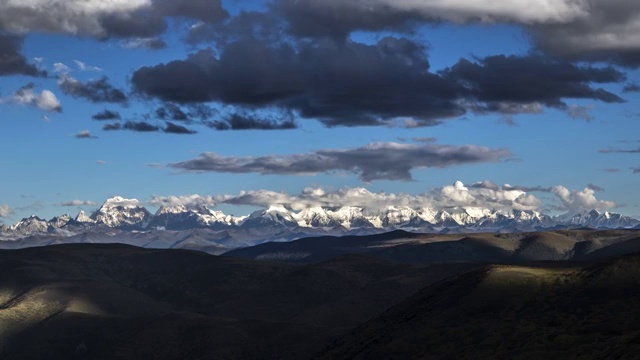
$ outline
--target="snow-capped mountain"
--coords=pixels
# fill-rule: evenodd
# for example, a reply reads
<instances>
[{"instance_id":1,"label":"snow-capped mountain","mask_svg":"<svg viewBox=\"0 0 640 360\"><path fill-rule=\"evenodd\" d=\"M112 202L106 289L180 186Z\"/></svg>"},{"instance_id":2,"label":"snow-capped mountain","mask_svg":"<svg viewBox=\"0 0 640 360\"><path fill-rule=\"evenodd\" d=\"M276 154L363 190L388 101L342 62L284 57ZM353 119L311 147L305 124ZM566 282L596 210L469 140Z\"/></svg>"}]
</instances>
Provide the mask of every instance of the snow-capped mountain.
<instances>
[{"instance_id":1,"label":"snow-capped mountain","mask_svg":"<svg viewBox=\"0 0 640 360\"><path fill-rule=\"evenodd\" d=\"M143 229L147 227L152 217L151 213L141 205L137 199L127 199L117 196L107 200L91 217L97 224L101 224L109 227L116 228Z\"/></svg>"},{"instance_id":2,"label":"snow-capped mountain","mask_svg":"<svg viewBox=\"0 0 640 360\"><path fill-rule=\"evenodd\" d=\"M618 228L622 227L627 228L633 227L640 224L638 220L619 214L607 212L602 213L596 210L592 210L590 211L586 211L574 213L570 213L557 217L557 221L562 224L591 227L594 228Z\"/></svg>"},{"instance_id":3,"label":"snow-capped mountain","mask_svg":"<svg viewBox=\"0 0 640 360\"><path fill-rule=\"evenodd\" d=\"M553 217L534 211L515 210L510 212L481 208L456 208L442 209L399 207L391 206L385 209L373 210L355 206L347 206L339 208L310 207L299 211L293 211L280 205L257 211L246 217L237 217L212 210L204 206L187 207L182 205L161 207L152 215L139 201L118 196L106 200L102 206L90 216L81 210L75 219L66 214L47 221L35 216L23 219L12 226L0 226L0 239L17 239L33 235L62 236L72 236L89 232L100 233L116 229L120 231L187 231L201 229L219 232L221 237L226 232L238 232L234 235L247 241L264 239L287 233L282 239L324 234L368 234L400 229L421 232L519 232L552 229L590 227L602 229L613 228L632 228L640 226L640 221L623 215L608 212L586 211Z\"/></svg>"},{"instance_id":4,"label":"snow-capped mountain","mask_svg":"<svg viewBox=\"0 0 640 360\"><path fill-rule=\"evenodd\" d=\"M50 226L48 222L34 215L28 218L23 219L10 227L9 230L14 233L26 235L48 233Z\"/></svg>"},{"instance_id":5,"label":"snow-capped mountain","mask_svg":"<svg viewBox=\"0 0 640 360\"><path fill-rule=\"evenodd\" d=\"M149 224L148 228L172 230L182 230L200 228L222 228L235 226L242 220L233 216L227 215L219 211L213 211L203 206L199 206L190 208L183 205L168 207L160 207Z\"/></svg>"}]
</instances>

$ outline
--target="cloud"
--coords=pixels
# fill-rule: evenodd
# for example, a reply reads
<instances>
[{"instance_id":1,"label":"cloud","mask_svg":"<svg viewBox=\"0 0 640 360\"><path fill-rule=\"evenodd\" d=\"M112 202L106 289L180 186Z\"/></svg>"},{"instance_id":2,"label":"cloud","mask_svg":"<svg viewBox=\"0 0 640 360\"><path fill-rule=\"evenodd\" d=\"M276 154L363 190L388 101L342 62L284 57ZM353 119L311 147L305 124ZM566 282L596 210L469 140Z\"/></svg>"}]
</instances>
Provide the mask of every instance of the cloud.
<instances>
[{"instance_id":1,"label":"cloud","mask_svg":"<svg viewBox=\"0 0 640 360\"><path fill-rule=\"evenodd\" d=\"M432 23L446 22L463 23L518 23L528 25L565 22L585 16L587 11L584 1L562 0L553 1L543 0L521 0L494 2L479 0L436 0L426 1L404 0L382 0L360 1L338 0L308 0L304 1L286 0L276 0L274 6L277 12L281 13L287 20L292 32L301 36L325 36L344 37L355 30L404 30L413 23L427 22Z\"/></svg>"},{"instance_id":2,"label":"cloud","mask_svg":"<svg viewBox=\"0 0 640 360\"><path fill-rule=\"evenodd\" d=\"M626 84L623 89L623 92L640 92L640 85L633 83L628 83L630 84Z\"/></svg>"},{"instance_id":3,"label":"cloud","mask_svg":"<svg viewBox=\"0 0 640 360\"><path fill-rule=\"evenodd\" d=\"M122 127L123 130L128 130L138 132L155 132L160 130L160 128L147 122L141 121L143 122L130 121L126 121Z\"/></svg>"},{"instance_id":4,"label":"cloud","mask_svg":"<svg viewBox=\"0 0 640 360\"><path fill-rule=\"evenodd\" d=\"M11 97L9 101L20 104L32 106L36 107L45 111L54 112L62 112L62 106L54 93L49 90L43 90L40 93L34 92L35 84L29 83L16 91Z\"/></svg>"},{"instance_id":5,"label":"cloud","mask_svg":"<svg viewBox=\"0 0 640 360\"><path fill-rule=\"evenodd\" d=\"M101 121L116 120L120 120L121 119L121 115L116 111L106 109L93 115L91 119Z\"/></svg>"},{"instance_id":6,"label":"cloud","mask_svg":"<svg viewBox=\"0 0 640 360\"><path fill-rule=\"evenodd\" d=\"M94 206L98 205L98 204L92 201L74 200L73 201L65 202L60 204L61 206L66 207L75 207L90 206Z\"/></svg>"},{"instance_id":7,"label":"cloud","mask_svg":"<svg viewBox=\"0 0 640 360\"><path fill-rule=\"evenodd\" d=\"M189 129L183 126L175 124L170 122L166 122L166 126L163 130L164 133L175 134L195 134L198 132L197 131Z\"/></svg>"},{"instance_id":8,"label":"cloud","mask_svg":"<svg viewBox=\"0 0 640 360\"><path fill-rule=\"evenodd\" d=\"M634 174L636 174L640 173L640 167L634 167L630 168Z\"/></svg>"},{"instance_id":9,"label":"cloud","mask_svg":"<svg viewBox=\"0 0 640 360\"><path fill-rule=\"evenodd\" d=\"M606 210L617 206L613 201L605 201L596 199L594 190L588 187L581 191L571 191L563 186L555 186L552 191L555 196L559 199L561 203L560 210L575 212L595 209L600 210Z\"/></svg>"},{"instance_id":10,"label":"cloud","mask_svg":"<svg viewBox=\"0 0 640 360\"><path fill-rule=\"evenodd\" d=\"M622 171L622 169L616 168L605 168L607 169L603 169L603 171L611 173L618 173Z\"/></svg>"},{"instance_id":11,"label":"cloud","mask_svg":"<svg viewBox=\"0 0 640 360\"><path fill-rule=\"evenodd\" d=\"M132 82L136 91L169 102L188 104L212 102L254 109L277 109L297 112L301 117L318 119L328 126L387 125L391 119L411 117L424 126L439 123L438 119L462 115L465 110L456 103L459 87L430 72L424 46L407 39L385 38L372 45L350 42L299 42L295 46L285 43L270 44L256 39L244 38L225 46L218 57L212 50L203 50L191 55L186 59L150 67L142 67L133 73Z\"/></svg>"},{"instance_id":12,"label":"cloud","mask_svg":"<svg viewBox=\"0 0 640 360\"><path fill-rule=\"evenodd\" d=\"M127 97L123 91L114 87L111 84L106 76L97 80L93 80L83 83L68 75L62 75L58 82L63 92L74 97L83 98L95 103L127 103Z\"/></svg>"},{"instance_id":13,"label":"cloud","mask_svg":"<svg viewBox=\"0 0 640 360\"><path fill-rule=\"evenodd\" d=\"M60 33L84 36L91 36L101 39L116 37L121 38L149 37L159 35L167 29L166 18L186 18L206 22L218 21L226 17L227 13L222 7L220 0L112 0L108 1L94 0L31 0L29 1L4 1L0 3L0 30L16 33L40 32L49 33Z\"/></svg>"},{"instance_id":14,"label":"cloud","mask_svg":"<svg viewBox=\"0 0 640 360\"><path fill-rule=\"evenodd\" d=\"M223 204L244 205L264 208L275 205L280 205L292 210L300 211L312 207L321 207L333 209L349 206L365 208L370 211L383 211L391 207L430 208L438 210L446 210L454 208L474 208L479 207L506 211L519 210L537 210L541 205L541 201L534 196L519 190L495 190L471 188L466 187L463 183L458 181L451 185L432 189L426 192L414 195L401 193L372 192L363 187L345 188L332 191L328 191L322 188L305 188L299 195L292 195L285 193L266 190L248 191L243 191L236 195L219 195L208 197L213 204Z\"/></svg>"},{"instance_id":15,"label":"cloud","mask_svg":"<svg viewBox=\"0 0 640 360\"><path fill-rule=\"evenodd\" d=\"M24 56L21 52L23 41L23 37L8 34L0 33L0 76L20 74L25 75L41 77L46 75L46 72L39 70L35 64L29 64Z\"/></svg>"},{"instance_id":16,"label":"cloud","mask_svg":"<svg viewBox=\"0 0 640 360\"><path fill-rule=\"evenodd\" d=\"M121 130L122 127L120 123L107 123L109 124L105 124L102 129L104 131L114 131Z\"/></svg>"},{"instance_id":17,"label":"cloud","mask_svg":"<svg viewBox=\"0 0 640 360\"><path fill-rule=\"evenodd\" d=\"M339 171L354 173L363 181L367 182L375 180L397 180L408 181L412 180L411 171L420 168L444 168L457 165L497 162L512 155L506 149L494 149L473 145L455 146L432 144L381 143L372 143L359 148L335 150L320 150L310 153L281 156L271 155L256 157L227 157L212 153L203 153L198 158L168 165L173 168L193 172L250 173L281 175L309 175Z\"/></svg>"},{"instance_id":18,"label":"cloud","mask_svg":"<svg viewBox=\"0 0 640 360\"><path fill-rule=\"evenodd\" d=\"M241 110L274 110L292 114L298 118L317 119L327 126L393 126L412 127L440 125L444 119L462 116L468 111L500 114L509 122L513 122L512 116L518 114L539 114L545 106L566 111L569 116L589 120L591 106L568 105L565 99L588 99L611 103L625 102L621 97L594 84L622 83L626 80L625 74L613 67L579 65L534 54L519 56L499 55L470 59L460 59L456 64L437 73L431 72L425 45L406 38L385 37L370 45L347 40L314 39L282 41L271 40L269 35L255 35L247 29L247 34L238 35L237 41L225 42L216 51L205 49L189 55L186 59L140 68L133 73L132 82L135 92L167 102L181 104L202 104L211 102L240 109L239 114L246 119ZM229 123L213 122L215 128L233 128Z\"/></svg>"},{"instance_id":19,"label":"cloud","mask_svg":"<svg viewBox=\"0 0 640 360\"><path fill-rule=\"evenodd\" d=\"M621 65L635 67L640 66L640 3L634 0L611 0L607 1L589 0L522 0L493 2L480 0L433 0L427 1L405 0L380 0L360 1L338 0L276 0L272 8L287 21L290 31L297 36L347 38L349 34L356 30L378 31L383 30L410 31L420 24L438 24L445 22L462 24L475 23L493 24L498 23L519 25L529 33L537 47L548 54L576 60L610 61Z\"/></svg>"},{"instance_id":20,"label":"cloud","mask_svg":"<svg viewBox=\"0 0 640 360\"><path fill-rule=\"evenodd\" d=\"M592 99L610 103L624 102L620 97L601 88L593 88L590 83L617 83L625 80L625 74L612 67L599 68L588 66L580 66L568 62L551 59L537 55L515 56L496 55L478 59L474 62L463 58L456 64L442 72L444 77L458 83L465 88L468 97L484 104L492 111L495 106L500 112L500 105L505 103L521 105L540 103L550 107L572 110L563 100L567 98L580 99Z\"/></svg>"},{"instance_id":21,"label":"cloud","mask_svg":"<svg viewBox=\"0 0 640 360\"><path fill-rule=\"evenodd\" d=\"M84 130L75 134L74 137L78 139L93 139L98 138L91 134L89 130Z\"/></svg>"},{"instance_id":22,"label":"cloud","mask_svg":"<svg viewBox=\"0 0 640 360\"><path fill-rule=\"evenodd\" d=\"M530 31L538 47L550 54L578 60L592 60L613 62L625 66L636 67L640 65L640 3L634 0L614 0L604 1L582 0L574 3L584 9L583 14L572 19L555 23L539 24L531 27Z\"/></svg>"},{"instance_id":23,"label":"cloud","mask_svg":"<svg viewBox=\"0 0 640 360\"><path fill-rule=\"evenodd\" d=\"M213 207L217 205L217 199L212 196L188 195L186 196L171 196L165 197L157 196L153 196L149 202L149 204L153 206L164 207L172 207L183 206L188 208L207 207Z\"/></svg>"},{"instance_id":24,"label":"cloud","mask_svg":"<svg viewBox=\"0 0 640 360\"><path fill-rule=\"evenodd\" d=\"M167 46L166 42L160 38L156 37L150 37L146 38L135 38L127 40L122 43L122 46L126 48L144 49L151 50L160 50L166 48Z\"/></svg>"},{"instance_id":25,"label":"cloud","mask_svg":"<svg viewBox=\"0 0 640 360\"><path fill-rule=\"evenodd\" d=\"M105 165L106 163L106 161L102 160L98 160L97 159L96 164L101 165Z\"/></svg>"},{"instance_id":26,"label":"cloud","mask_svg":"<svg viewBox=\"0 0 640 360\"><path fill-rule=\"evenodd\" d=\"M232 114L225 119L211 122L207 125L218 130L285 130L296 129L297 125L292 116L286 116L283 118L277 120L273 119L263 119L254 115L240 114Z\"/></svg>"},{"instance_id":27,"label":"cloud","mask_svg":"<svg viewBox=\"0 0 640 360\"><path fill-rule=\"evenodd\" d=\"M78 60L74 60L75 63L80 71L100 71L104 70L100 68L99 67L87 65L87 64L83 62Z\"/></svg>"},{"instance_id":28,"label":"cloud","mask_svg":"<svg viewBox=\"0 0 640 360\"><path fill-rule=\"evenodd\" d=\"M640 153L640 147L636 149L619 149L610 147L603 149L599 150L599 153L608 154L612 154L617 153L622 154L627 153L625 154Z\"/></svg>"},{"instance_id":29,"label":"cloud","mask_svg":"<svg viewBox=\"0 0 640 360\"><path fill-rule=\"evenodd\" d=\"M14 210L9 206L5 204L6 205L0 205L0 218L8 218L12 216L14 212Z\"/></svg>"},{"instance_id":30,"label":"cloud","mask_svg":"<svg viewBox=\"0 0 640 360\"><path fill-rule=\"evenodd\" d=\"M57 62L53 64L53 73L58 74L68 74L71 70L68 66L63 63Z\"/></svg>"},{"instance_id":31,"label":"cloud","mask_svg":"<svg viewBox=\"0 0 640 360\"><path fill-rule=\"evenodd\" d=\"M155 113L156 117L163 120L186 121L190 121L190 116L186 113L178 106L174 104L168 103L161 107L156 109Z\"/></svg>"}]
</instances>

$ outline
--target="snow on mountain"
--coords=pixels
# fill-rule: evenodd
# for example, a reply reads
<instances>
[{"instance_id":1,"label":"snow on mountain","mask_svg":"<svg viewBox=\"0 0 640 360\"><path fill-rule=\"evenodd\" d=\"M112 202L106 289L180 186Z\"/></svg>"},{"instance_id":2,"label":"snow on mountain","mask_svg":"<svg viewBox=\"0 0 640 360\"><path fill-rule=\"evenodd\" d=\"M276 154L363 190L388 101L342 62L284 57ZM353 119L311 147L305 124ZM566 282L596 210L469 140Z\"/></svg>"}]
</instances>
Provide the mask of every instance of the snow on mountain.
<instances>
[{"instance_id":1,"label":"snow on mountain","mask_svg":"<svg viewBox=\"0 0 640 360\"><path fill-rule=\"evenodd\" d=\"M195 228L203 228L207 227L216 228L223 228L237 225L239 220L233 216L227 215L219 211L213 211L203 206L194 207L190 208L183 205L159 208L155 215L149 224L148 228L163 228L169 230L183 230Z\"/></svg>"},{"instance_id":2,"label":"snow on mountain","mask_svg":"<svg viewBox=\"0 0 640 360\"><path fill-rule=\"evenodd\" d=\"M257 228L273 226L274 227L298 227L299 225L292 213L283 206L277 205L264 210L259 210L254 212L240 224L241 227L246 228Z\"/></svg>"},{"instance_id":3,"label":"snow on mountain","mask_svg":"<svg viewBox=\"0 0 640 360\"><path fill-rule=\"evenodd\" d=\"M9 231L20 234L26 235L47 233L49 230L49 223L45 220L41 219L36 216L30 216L32 217L22 219L18 222L10 227L9 226Z\"/></svg>"},{"instance_id":4,"label":"snow on mountain","mask_svg":"<svg viewBox=\"0 0 640 360\"><path fill-rule=\"evenodd\" d=\"M109 227L132 228L146 228L153 215L143 207L136 199L127 199L117 196L107 200L91 217L96 223L105 225Z\"/></svg>"},{"instance_id":5,"label":"snow on mountain","mask_svg":"<svg viewBox=\"0 0 640 360\"><path fill-rule=\"evenodd\" d=\"M607 212L601 213L595 209L590 211L585 211L574 213L569 213L556 217L557 221L562 224L580 226L586 226L596 228L609 228L632 227L640 224L640 221L623 215Z\"/></svg>"},{"instance_id":6,"label":"snow on mountain","mask_svg":"<svg viewBox=\"0 0 640 360\"><path fill-rule=\"evenodd\" d=\"M49 221L49 225L50 225L54 228L58 229L63 227L69 223L73 219L67 214L66 214L59 216L55 217Z\"/></svg>"},{"instance_id":7,"label":"snow on mountain","mask_svg":"<svg viewBox=\"0 0 640 360\"><path fill-rule=\"evenodd\" d=\"M94 220L89 216L82 210L80 210L80 211L76 217L75 220L76 222L85 224L89 223L90 224L97 222Z\"/></svg>"}]
</instances>

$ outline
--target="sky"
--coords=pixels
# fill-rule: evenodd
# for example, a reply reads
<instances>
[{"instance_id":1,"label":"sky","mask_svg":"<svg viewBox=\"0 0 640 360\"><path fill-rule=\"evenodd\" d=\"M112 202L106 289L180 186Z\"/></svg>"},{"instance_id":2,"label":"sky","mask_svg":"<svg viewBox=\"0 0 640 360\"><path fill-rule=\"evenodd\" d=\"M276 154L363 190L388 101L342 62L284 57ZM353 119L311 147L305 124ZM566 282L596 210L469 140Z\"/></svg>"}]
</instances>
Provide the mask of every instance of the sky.
<instances>
[{"instance_id":1,"label":"sky","mask_svg":"<svg viewBox=\"0 0 640 360\"><path fill-rule=\"evenodd\" d=\"M0 3L0 170L0 222L11 223L33 214L46 218L97 209L106 198L117 195L135 199L151 209L168 204L204 205L239 215L276 203L297 210L312 205L340 206L489 207L509 210L537 210L554 214L599 209L640 217L640 106L640 3L634 0L350 0L172 0L11 0Z\"/></svg>"}]
</instances>

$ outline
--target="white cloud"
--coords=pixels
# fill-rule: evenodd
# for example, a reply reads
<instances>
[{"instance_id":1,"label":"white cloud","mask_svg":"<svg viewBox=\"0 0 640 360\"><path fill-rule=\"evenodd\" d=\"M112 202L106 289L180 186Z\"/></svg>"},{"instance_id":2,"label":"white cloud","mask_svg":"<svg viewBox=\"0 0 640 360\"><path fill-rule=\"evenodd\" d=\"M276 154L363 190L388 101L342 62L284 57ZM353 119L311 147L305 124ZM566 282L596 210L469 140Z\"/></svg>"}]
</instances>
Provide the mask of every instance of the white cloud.
<instances>
[{"instance_id":1,"label":"white cloud","mask_svg":"<svg viewBox=\"0 0 640 360\"><path fill-rule=\"evenodd\" d=\"M202 206L211 207L215 206L218 202L217 199L212 196L188 195L184 196L167 196L169 197L153 196L149 203L150 205L157 206L173 207L180 206L184 206L188 208L193 208Z\"/></svg>"},{"instance_id":2,"label":"white cloud","mask_svg":"<svg viewBox=\"0 0 640 360\"><path fill-rule=\"evenodd\" d=\"M29 84L19 89L16 93L13 94L9 101L20 104L34 106L46 111L53 112L61 112L62 108L60 102L54 93L49 90L44 90L39 93L34 91L34 84Z\"/></svg>"},{"instance_id":3,"label":"white cloud","mask_svg":"<svg viewBox=\"0 0 640 360\"><path fill-rule=\"evenodd\" d=\"M10 217L13 213L14 212L12 208L10 206L6 205L0 205L0 218L5 218Z\"/></svg>"},{"instance_id":4,"label":"white cloud","mask_svg":"<svg viewBox=\"0 0 640 360\"><path fill-rule=\"evenodd\" d=\"M87 65L87 64L83 62L78 60L74 60L77 66L80 71L102 71L102 69L98 67L94 66Z\"/></svg>"},{"instance_id":5,"label":"white cloud","mask_svg":"<svg viewBox=\"0 0 640 360\"><path fill-rule=\"evenodd\" d=\"M293 210L299 211L310 207L320 207L337 208L347 206L362 207L372 210L379 210L386 209L390 206L419 208L447 209L458 207L462 208L483 207L505 211L518 210L535 210L541 206L541 201L533 195L521 190L506 188L491 189L481 188L469 188L459 181L452 185L433 189L424 193L415 195L399 193L372 192L363 187L347 188L332 191L328 191L322 188L305 188L299 195L292 195L285 193L266 190L243 191L236 195L198 196L200 195L161 197L153 197L150 203L157 206L166 205L182 205L189 206L198 205L213 206L217 204L227 204L266 207L274 205L280 205Z\"/></svg>"},{"instance_id":6,"label":"white cloud","mask_svg":"<svg viewBox=\"0 0 640 360\"><path fill-rule=\"evenodd\" d=\"M53 64L53 72L57 74L67 74L70 72L70 68L66 65L63 63L58 62Z\"/></svg>"},{"instance_id":7,"label":"white cloud","mask_svg":"<svg viewBox=\"0 0 640 360\"><path fill-rule=\"evenodd\" d=\"M595 209L600 210L606 210L617 206L614 202L610 201L598 200L595 196L595 192L593 189L587 188L581 191L571 191L563 186L556 186L552 188L553 194L559 199L562 205L561 210L570 211L582 211Z\"/></svg>"}]
</instances>

